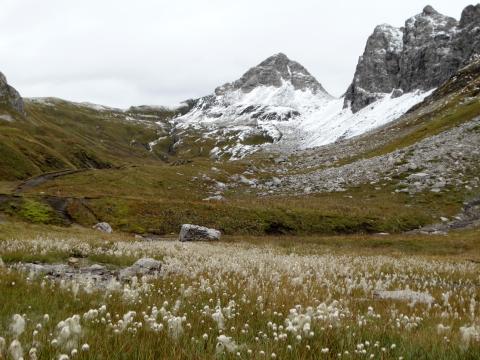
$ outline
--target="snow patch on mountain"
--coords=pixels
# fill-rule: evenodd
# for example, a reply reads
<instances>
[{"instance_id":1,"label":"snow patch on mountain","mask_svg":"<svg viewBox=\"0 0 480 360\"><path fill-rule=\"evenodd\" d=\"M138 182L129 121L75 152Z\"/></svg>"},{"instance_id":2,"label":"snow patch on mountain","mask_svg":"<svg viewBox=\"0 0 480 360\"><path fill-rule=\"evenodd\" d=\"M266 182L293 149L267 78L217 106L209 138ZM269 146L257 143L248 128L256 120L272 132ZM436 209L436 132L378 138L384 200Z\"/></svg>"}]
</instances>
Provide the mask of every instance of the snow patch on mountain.
<instances>
[{"instance_id":1,"label":"snow patch on mountain","mask_svg":"<svg viewBox=\"0 0 480 360\"><path fill-rule=\"evenodd\" d=\"M396 98L390 94L386 94L377 101L356 113L352 113L350 108L343 109L343 99L337 99L330 102L329 106L318 112L306 115L304 120L298 124L298 128L306 134L304 140L299 142L301 148L309 148L328 144L336 141L342 138L349 138L360 135L366 132L386 124L399 118L411 108L425 99L434 90L426 92L418 91L405 94Z\"/></svg>"},{"instance_id":2,"label":"snow patch on mountain","mask_svg":"<svg viewBox=\"0 0 480 360\"><path fill-rule=\"evenodd\" d=\"M273 142L276 148L285 149L304 149L328 144L343 138L351 138L395 120L431 93L418 91L397 96L393 94L378 94L378 100L355 114L350 108L344 108L344 98L336 99L322 93L314 93L309 90L296 90L290 82L284 81L280 87L268 86L260 86L247 93L240 90L231 91L218 96L204 98L186 115L174 119L174 128L181 132L193 129L203 134L204 137L218 141L219 145L214 147L211 153L215 158L226 154L233 159L241 158L262 148L268 148ZM262 136L266 141L261 144L252 144L247 141L255 136Z\"/></svg>"}]
</instances>

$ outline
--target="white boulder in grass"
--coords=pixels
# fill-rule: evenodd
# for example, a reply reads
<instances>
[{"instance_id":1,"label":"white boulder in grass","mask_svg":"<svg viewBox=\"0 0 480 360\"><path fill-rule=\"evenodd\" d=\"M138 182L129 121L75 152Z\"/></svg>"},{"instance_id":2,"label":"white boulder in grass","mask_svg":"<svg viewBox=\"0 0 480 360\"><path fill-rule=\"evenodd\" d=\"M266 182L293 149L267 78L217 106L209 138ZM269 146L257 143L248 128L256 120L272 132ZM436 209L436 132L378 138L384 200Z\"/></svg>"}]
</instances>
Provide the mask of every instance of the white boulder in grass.
<instances>
[{"instance_id":1,"label":"white boulder in grass","mask_svg":"<svg viewBox=\"0 0 480 360\"><path fill-rule=\"evenodd\" d=\"M183 224L180 233L179 237L179 241L183 242L192 241L210 241L219 240L221 236L221 232L218 230L196 225L188 224Z\"/></svg>"},{"instance_id":2,"label":"white boulder in grass","mask_svg":"<svg viewBox=\"0 0 480 360\"><path fill-rule=\"evenodd\" d=\"M113 232L112 228L109 223L105 222L100 222L93 226L93 229L106 233L111 233Z\"/></svg>"}]
</instances>

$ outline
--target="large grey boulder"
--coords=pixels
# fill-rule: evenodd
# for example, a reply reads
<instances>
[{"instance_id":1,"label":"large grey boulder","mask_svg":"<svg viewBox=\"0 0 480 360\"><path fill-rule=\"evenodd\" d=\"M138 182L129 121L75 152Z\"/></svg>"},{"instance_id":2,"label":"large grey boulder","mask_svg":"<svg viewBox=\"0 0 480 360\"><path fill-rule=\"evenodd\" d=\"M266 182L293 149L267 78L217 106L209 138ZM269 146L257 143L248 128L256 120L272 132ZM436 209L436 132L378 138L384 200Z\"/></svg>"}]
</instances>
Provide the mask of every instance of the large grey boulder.
<instances>
[{"instance_id":1,"label":"large grey boulder","mask_svg":"<svg viewBox=\"0 0 480 360\"><path fill-rule=\"evenodd\" d=\"M208 241L219 240L221 236L221 232L217 230L201 226L189 224L182 225L179 237L179 241L183 242L192 241Z\"/></svg>"},{"instance_id":2,"label":"large grey boulder","mask_svg":"<svg viewBox=\"0 0 480 360\"><path fill-rule=\"evenodd\" d=\"M100 222L102 223L98 223L92 227L94 228L93 229L106 233L111 233L113 232L112 228L109 223L105 222Z\"/></svg>"},{"instance_id":3,"label":"large grey boulder","mask_svg":"<svg viewBox=\"0 0 480 360\"><path fill-rule=\"evenodd\" d=\"M22 98L16 89L9 85L6 78L4 74L0 72L0 105L6 105L12 108L16 111L22 114L25 112L24 107L24 103Z\"/></svg>"},{"instance_id":4,"label":"large grey boulder","mask_svg":"<svg viewBox=\"0 0 480 360\"><path fill-rule=\"evenodd\" d=\"M154 275L158 273L161 269L161 262L152 258L141 258L135 262L132 266L122 269L119 273L119 278L122 280L135 276Z\"/></svg>"},{"instance_id":5,"label":"large grey boulder","mask_svg":"<svg viewBox=\"0 0 480 360\"><path fill-rule=\"evenodd\" d=\"M349 107L356 112L390 93L396 98L402 92L406 93L418 90L426 91L437 87L446 81L462 67L470 62L480 51L480 5L467 7L463 12L460 22L453 18L441 14L430 6L425 7L421 13L408 19L403 28L396 28L389 25L383 25L376 27L374 32L368 39L363 56L360 57L353 80L345 95L345 107Z\"/></svg>"}]
</instances>

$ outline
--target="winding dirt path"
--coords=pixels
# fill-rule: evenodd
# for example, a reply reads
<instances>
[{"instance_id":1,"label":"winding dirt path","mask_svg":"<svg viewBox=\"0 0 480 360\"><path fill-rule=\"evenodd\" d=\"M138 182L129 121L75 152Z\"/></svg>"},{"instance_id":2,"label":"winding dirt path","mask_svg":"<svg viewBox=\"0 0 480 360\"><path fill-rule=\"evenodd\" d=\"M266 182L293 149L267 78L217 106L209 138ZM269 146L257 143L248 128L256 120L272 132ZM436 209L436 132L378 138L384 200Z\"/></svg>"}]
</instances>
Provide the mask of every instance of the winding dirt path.
<instances>
[{"instance_id":1,"label":"winding dirt path","mask_svg":"<svg viewBox=\"0 0 480 360\"><path fill-rule=\"evenodd\" d=\"M68 169L70 170L65 170L53 172L45 173L35 176L24 181L17 186L14 192L14 194L18 195L27 190L38 186L46 182L54 179L60 177L68 175L86 171L91 169Z\"/></svg>"}]
</instances>

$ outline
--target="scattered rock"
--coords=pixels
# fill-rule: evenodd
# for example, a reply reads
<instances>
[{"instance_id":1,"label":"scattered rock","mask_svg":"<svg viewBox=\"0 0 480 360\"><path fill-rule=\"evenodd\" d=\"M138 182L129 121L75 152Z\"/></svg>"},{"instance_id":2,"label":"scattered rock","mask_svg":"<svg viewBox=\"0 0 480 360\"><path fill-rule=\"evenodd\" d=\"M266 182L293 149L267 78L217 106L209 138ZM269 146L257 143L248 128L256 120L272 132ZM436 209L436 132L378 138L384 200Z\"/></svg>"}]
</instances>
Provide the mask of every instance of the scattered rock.
<instances>
[{"instance_id":1,"label":"scattered rock","mask_svg":"<svg viewBox=\"0 0 480 360\"><path fill-rule=\"evenodd\" d=\"M71 257L68 259L68 263L70 266L77 267L79 266L79 263L80 259L75 257Z\"/></svg>"},{"instance_id":2,"label":"scattered rock","mask_svg":"<svg viewBox=\"0 0 480 360\"><path fill-rule=\"evenodd\" d=\"M295 168L302 171L281 177L280 187L269 180L257 184L256 189L265 190L264 194L294 194L328 192L338 192L350 187L368 183L377 183L381 181L391 183L394 179L398 179L396 192L412 195L425 191L442 192L447 191L451 187L463 187L468 184L472 189L480 186L480 179L477 177L465 179L463 175L475 168L480 156L479 144L480 140L480 132L475 131L480 125L480 116L470 121L436 135L424 139L414 144L387 154L360 160L343 165L326 167L321 166L330 160L331 153L341 154L342 158L348 157L352 153L361 152L370 147L366 144L362 144L362 138L351 139L349 143L330 144L319 149L305 150L298 153ZM303 169L318 167L320 169L307 172Z\"/></svg>"},{"instance_id":3,"label":"scattered rock","mask_svg":"<svg viewBox=\"0 0 480 360\"><path fill-rule=\"evenodd\" d=\"M161 270L161 262L152 258L141 258L135 262L132 266L122 269L119 273L119 279L124 280L135 276L154 275Z\"/></svg>"},{"instance_id":4,"label":"scattered rock","mask_svg":"<svg viewBox=\"0 0 480 360\"><path fill-rule=\"evenodd\" d=\"M179 239L179 241L183 242L192 241L206 241L219 240L221 236L221 232L217 230L201 226L188 224L184 224L181 228Z\"/></svg>"},{"instance_id":5,"label":"scattered rock","mask_svg":"<svg viewBox=\"0 0 480 360\"><path fill-rule=\"evenodd\" d=\"M92 227L94 228L93 229L106 233L111 233L113 232L112 228L109 223L105 222L100 222L102 223L98 223Z\"/></svg>"},{"instance_id":6,"label":"scattered rock","mask_svg":"<svg viewBox=\"0 0 480 360\"><path fill-rule=\"evenodd\" d=\"M224 201L226 200L224 196L220 195L214 195L203 199L203 201Z\"/></svg>"},{"instance_id":7,"label":"scattered rock","mask_svg":"<svg viewBox=\"0 0 480 360\"><path fill-rule=\"evenodd\" d=\"M447 217L440 217L441 223L434 224L426 226L416 230L412 231L412 233L419 233L433 235L446 235L450 230L459 229L468 229L475 228L480 226L480 198L476 198L472 200L465 203L459 215L453 217L450 221Z\"/></svg>"}]
</instances>

